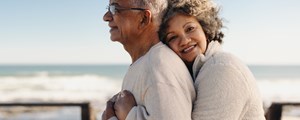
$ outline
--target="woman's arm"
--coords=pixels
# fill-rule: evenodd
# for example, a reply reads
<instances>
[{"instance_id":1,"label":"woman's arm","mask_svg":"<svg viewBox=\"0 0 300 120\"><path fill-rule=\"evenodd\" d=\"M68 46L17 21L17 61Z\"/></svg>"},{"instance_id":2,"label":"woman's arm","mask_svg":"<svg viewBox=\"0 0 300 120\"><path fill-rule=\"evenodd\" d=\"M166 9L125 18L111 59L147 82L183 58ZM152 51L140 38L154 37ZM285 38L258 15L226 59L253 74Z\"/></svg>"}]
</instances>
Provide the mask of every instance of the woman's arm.
<instances>
[{"instance_id":1,"label":"woman's arm","mask_svg":"<svg viewBox=\"0 0 300 120\"><path fill-rule=\"evenodd\" d=\"M118 95L116 99L114 107L115 111L115 112L119 120L125 120L128 114L133 107L137 105L134 97L133 94L126 90L122 90L124 91L121 91Z\"/></svg>"},{"instance_id":2,"label":"woman's arm","mask_svg":"<svg viewBox=\"0 0 300 120\"><path fill-rule=\"evenodd\" d=\"M247 80L245 79L244 74L233 65L215 64L205 68L206 70L203 69L201 74L199 74L196 80L196 84L198 93L196 102L194 104L193 119L202 120L221 120L219 119L228 120L235 120L240 119L241 115L244 111L245 106L247 105L248 99L251 93L249 91Z\"/></svg>"}]
</instances>

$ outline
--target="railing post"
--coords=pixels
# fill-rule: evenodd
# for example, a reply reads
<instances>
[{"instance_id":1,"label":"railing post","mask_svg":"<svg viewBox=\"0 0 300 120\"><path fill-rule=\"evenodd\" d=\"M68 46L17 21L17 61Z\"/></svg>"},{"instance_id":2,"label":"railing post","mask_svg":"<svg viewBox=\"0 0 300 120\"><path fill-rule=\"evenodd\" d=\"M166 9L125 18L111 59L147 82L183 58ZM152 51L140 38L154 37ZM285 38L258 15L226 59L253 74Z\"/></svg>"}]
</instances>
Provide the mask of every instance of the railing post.
<instances>
[{"instance_id":1,"label":"railing post","mask_svg":"<svg viewBox=\"0 0 300 120\"><path fill-rule=\"evenodd\" d=\"M282 112L282 104L272 104L269 109L266 115L267 120L281 120Z\"/></svg>"},{"instance_id":2,"label":"railing post","mask_svg":"<svg viewBox=\"0 0 300 120\"><path fill-rule=\"evenodd\" d=\"M89 103L85 104L84 104L80 107L82 107L81 112L81 120L91 120L90 116L90 112Z\"/></svg>"}]
</instances>

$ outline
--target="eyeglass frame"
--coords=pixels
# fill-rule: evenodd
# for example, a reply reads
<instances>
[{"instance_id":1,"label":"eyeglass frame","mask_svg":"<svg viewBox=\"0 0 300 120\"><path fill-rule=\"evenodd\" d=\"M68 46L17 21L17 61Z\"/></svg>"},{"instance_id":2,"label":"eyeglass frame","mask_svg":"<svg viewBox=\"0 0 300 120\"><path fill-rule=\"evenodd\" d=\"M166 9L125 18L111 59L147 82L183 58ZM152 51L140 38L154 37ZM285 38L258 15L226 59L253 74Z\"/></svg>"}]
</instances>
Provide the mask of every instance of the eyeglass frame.
<instances>
[{"instance_id":1,"label":"eyeglass frame","mask_svg":"<svg viewBox=\"0 0 300 120\"><path fill-rule=\"evenodd\" d=\"M106 9L107 9L110 14L115 15L117 11L131 10L138 10L143 11L148 9L140 8L117 8L116 5L108 5Z\"/></svg>"}]
</instances>

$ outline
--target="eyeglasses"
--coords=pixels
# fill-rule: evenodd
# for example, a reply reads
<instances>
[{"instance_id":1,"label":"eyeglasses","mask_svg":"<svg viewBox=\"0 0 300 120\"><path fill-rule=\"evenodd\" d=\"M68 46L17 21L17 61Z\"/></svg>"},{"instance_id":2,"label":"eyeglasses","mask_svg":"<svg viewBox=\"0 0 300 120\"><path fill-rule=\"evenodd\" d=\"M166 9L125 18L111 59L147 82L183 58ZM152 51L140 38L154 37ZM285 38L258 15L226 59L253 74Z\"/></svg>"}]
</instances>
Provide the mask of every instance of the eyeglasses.
<instances>
[{"instance_id":1,"label":"eyeglasses","mask_svg":"<svg viewBox=\"0 0 300 120\"><path fill-rule=\"evenodd\" d=\"M117 11L118 12L126 10L140 10L141 11L146 10L148 9L138 8L119 8L114 5L111 5L107 6L108 11L113 15L115 15Z\"/></svg>"}]
</instances>

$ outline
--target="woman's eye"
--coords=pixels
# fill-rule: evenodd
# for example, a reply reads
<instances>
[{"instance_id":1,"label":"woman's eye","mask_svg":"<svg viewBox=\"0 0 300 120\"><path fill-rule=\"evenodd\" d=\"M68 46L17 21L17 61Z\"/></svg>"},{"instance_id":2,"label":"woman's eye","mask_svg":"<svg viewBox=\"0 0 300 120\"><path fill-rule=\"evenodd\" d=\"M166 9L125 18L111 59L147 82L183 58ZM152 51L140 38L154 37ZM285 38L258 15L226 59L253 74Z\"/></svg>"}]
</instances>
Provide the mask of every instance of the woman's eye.
<instances>
[{"instance_id":1,"label":"woman's eye","mask_svg":"<svg viewBox=\"0 0 300 120\"><path fill-rule=\"evenodd\" d=\"M167 39L167 43L171 42L172 41L178 37L176 36L172 36Z\"/></svg>"},{"instance_id":2,"label":"woman's eye","mask_svg":"<svg viewBox=\"0 0 300 120\"><path fill-rule=\"evenodd\" d=\"M189 32L194 30L196 28L194 27L188 27L186 30L186 32Z\"/></svg>"}]
</instances>

